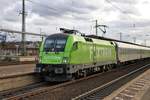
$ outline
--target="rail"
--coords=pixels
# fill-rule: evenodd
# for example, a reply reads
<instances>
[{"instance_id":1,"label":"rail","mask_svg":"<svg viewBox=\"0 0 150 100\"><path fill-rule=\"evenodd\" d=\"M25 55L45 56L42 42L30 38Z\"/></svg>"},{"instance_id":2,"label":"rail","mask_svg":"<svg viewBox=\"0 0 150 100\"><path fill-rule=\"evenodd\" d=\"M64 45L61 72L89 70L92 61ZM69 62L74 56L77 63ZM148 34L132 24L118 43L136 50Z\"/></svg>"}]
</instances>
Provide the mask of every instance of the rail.
<instances>
[{"instance_id":1,"label":"rail","mask_svg":"<svg viewBox=\"0 0 150 100\"><path fill-rule=\"evenodd\" d=\"M92 90L78 96L72 99L73 100L84 100L88 99L88 97L92 96L90 95L98 94L96 93L100 91L100 90L105 88L113 84L114 84L119 81L127 77L128 77L133 74L136 73L141 70L146 68L146 67L150 66L150 64L146 64L148 65L144 65L143 67L139 68L138 69L131 72L116 79L111 81L111 82L105 84Z\"/></svg>"}]
</instances>

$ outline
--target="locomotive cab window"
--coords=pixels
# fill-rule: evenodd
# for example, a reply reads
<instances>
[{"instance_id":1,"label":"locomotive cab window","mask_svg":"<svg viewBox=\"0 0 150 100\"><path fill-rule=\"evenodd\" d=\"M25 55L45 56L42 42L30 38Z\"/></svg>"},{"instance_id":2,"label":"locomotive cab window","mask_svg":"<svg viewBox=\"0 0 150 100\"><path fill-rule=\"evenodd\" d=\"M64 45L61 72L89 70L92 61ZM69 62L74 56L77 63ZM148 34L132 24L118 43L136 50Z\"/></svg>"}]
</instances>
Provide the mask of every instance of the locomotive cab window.
<instances>
[{"instance_id":1,"label":"locomotive cab window","mask_svg":"<svg viewBox=\"0 0 150 100\"><path fill-rule=\"evenodd\" d=\"M44 51L49 52L63 52L64 51L67 39L68 36L66 35L61 35L57 34L59 35L52 35L47 38L46 38L44 46Z\"/></svg>"}]
</instances>

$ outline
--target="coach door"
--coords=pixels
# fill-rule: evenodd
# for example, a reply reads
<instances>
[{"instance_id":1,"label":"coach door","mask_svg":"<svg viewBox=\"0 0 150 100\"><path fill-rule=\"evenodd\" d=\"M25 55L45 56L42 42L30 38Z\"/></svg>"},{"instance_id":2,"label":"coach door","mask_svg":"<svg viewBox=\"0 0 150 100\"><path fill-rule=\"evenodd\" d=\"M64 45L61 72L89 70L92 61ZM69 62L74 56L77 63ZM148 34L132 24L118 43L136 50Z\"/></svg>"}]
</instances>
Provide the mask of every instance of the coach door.
<instances>
[{"instance_id":1,"label":"coach door","mask_svg":"<svg viewBox=\"0 0 150 100\"><path fill-rule=\"evenodd\" d=\"M96 45L94 44L92 39L90 38L86 38L88 37L84 38L88 44L89 42L91 46L90 47L90 61L91 59L94 64L96 61Z\"/></svg>"}]
</instances>

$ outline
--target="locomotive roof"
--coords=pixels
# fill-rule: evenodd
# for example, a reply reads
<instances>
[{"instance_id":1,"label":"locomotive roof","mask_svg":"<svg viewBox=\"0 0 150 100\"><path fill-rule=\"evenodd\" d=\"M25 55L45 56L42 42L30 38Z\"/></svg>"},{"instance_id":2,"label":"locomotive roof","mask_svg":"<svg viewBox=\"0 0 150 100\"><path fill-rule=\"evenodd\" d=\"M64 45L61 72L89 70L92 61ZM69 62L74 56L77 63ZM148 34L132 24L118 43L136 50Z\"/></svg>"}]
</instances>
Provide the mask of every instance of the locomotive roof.
<instances>
[{"instance_id":1,"label":"locomotive roof","mask_svg":"<svg viewBox=\"0 0 150 100\"><path fill-rule=\"evenodd\" d=\"M53 37L58 36L68 36L70 34L60 33L57 33L49 35L46 37L52 37L55 36Z\"/></svg>"},{"instance_id":2,"label":"locomotive roof","mask_svg":"<svg viewBox=\"0 0 150 100\"><path fill-rule=\"evenodd\" d=\"M74 36L73 37L75 41L87 42L91 43L89 42L103 45L105 45L110 46L108 45L112 46L113 42L111 41L104 40L92 38L87 37L78 35L71 34L70 36Z\"/></svg>"}]
</instances>

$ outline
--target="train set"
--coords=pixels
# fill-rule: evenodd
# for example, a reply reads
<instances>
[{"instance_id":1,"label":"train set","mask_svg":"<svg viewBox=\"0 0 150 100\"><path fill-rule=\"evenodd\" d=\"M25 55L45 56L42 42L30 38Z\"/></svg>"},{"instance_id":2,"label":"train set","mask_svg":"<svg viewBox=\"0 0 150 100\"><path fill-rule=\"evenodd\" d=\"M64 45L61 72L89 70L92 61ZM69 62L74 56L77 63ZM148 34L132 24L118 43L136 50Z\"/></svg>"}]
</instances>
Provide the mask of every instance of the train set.
<instances>
[{"instance_id":1,"label":"train set","mask_svg":"<svg viewBox=\"0 0 150 100\"><path fill-rule=\"evenodd\" d=\"M49 36L43 41L42 41L39 52L39 61L37 65L36 63L36 67L35 71L43 76L44 80L49 81L67 81L84 76L98 72L109 70L116 66L116 65L141 59L149 58L150 56L150 48L145 46L135 44L126 42L117 41L106 39L101 39L103 38L97 36L87 35L77 34L77 31L73 30L62 29L63 31L62 33L54 34L53 34Z\"/></svg>"}]
</instances>

